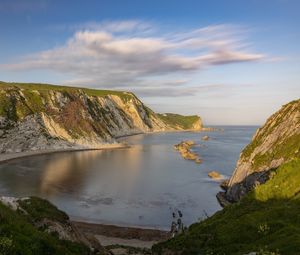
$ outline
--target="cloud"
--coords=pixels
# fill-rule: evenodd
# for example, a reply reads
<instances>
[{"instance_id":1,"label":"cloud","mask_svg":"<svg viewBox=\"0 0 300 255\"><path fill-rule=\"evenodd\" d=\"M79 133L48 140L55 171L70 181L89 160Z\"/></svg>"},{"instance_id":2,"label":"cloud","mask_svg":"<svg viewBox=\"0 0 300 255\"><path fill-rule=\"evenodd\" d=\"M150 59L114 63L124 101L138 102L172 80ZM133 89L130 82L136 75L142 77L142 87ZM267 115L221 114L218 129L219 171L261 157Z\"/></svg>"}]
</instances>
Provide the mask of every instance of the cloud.
<instances>
[{"instance_id":1,"label":"cloud","mask_svg":"<svg viewBox=\"0 0 300 255\"><path fill-rule=\"evenodd\" d=\"M232 85L222 84L213 84L193 86L186 86L186 83L181 83L181 80L180 83L175 82L171 82L159 83L154 86L150 84L144 84L138 87L129 87L121 88L127 91L131 91L135 93L138 97L187 97L194 96L200 94L205 97L209 95L215 96L220 94L224 97L225 93L232 89Z\"/></svg>"},{"instance_id":2,"label":"cloud","mask_svg":"<svg viewBox=\"0 0 300 255\"><path fill-rule=\"evenodd\" d=\"M62 46L33 54L21 58L15 63L2 64L0 67L16 71L45 69L67 74L74 78L65 82L69 84L86 85L93 87L109 87L113 88L120 87L129 87L144 95L153 96L158 94L172 96L179 95L183 90L174 89L174 86L189 84L183 80L166 80L164 77L181 74L187 77L195 72L205 68L232 63L258 61L264 59L265 55L249 51L248 46L242 38L242 30L236 27L228 25L221 25L199 28L184 32L178 31L171 33L164 33L152 24L134 20L135 21L127 21L92 23L85 24L88 29L81 28ZM163 83L157 82L162 87L158 88L153 83L149 88L146 81L157 76ZM195 89L187 87L184 94L189 95L196 93Z\"/></svg>"}]
</instances>

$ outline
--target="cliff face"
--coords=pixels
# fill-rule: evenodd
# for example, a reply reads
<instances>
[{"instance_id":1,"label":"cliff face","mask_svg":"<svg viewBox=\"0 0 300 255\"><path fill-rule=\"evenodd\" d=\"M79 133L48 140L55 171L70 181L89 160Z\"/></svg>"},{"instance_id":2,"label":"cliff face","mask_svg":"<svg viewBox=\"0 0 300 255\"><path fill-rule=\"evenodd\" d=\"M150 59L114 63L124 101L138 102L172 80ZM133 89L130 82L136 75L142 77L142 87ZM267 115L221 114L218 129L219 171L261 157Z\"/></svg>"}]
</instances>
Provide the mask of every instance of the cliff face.
<instances>
[{"instance_id":1,"label":"cliff face","mask_svg":"<svg viewBox=\"0 0 300 255\"><path fill-rule=\"evenodd\" d=\"M0 82L0 153L11 152L19 152L27 150L57 149L74 148L96 148L106 143L114 143L116 137L126 135L148 132L191 129L192 130L201 130L202 126L200 117L196 116L184 116L178 115L176 124L147 108L134 94L127 92L96 90L48 85L44 84L28 84L6 83Z\"/></svg>"},{"instance_id":2,"label":"cliff face","mask_svg":"<svg viewBox=\"0 0 300 255\"><path fill-rule=\"evenodd\" d=\"M270 117L262 127L258 129L251 142L242 152L239 159L235 170L229 182L228 189L225 195L229 201L237 201L245 194L255 186L266 181L269 177L269 170L274 169L284 163L300 156L300 100L296 100L285 105L277 112Z\"/></svg>"}]
</instances>

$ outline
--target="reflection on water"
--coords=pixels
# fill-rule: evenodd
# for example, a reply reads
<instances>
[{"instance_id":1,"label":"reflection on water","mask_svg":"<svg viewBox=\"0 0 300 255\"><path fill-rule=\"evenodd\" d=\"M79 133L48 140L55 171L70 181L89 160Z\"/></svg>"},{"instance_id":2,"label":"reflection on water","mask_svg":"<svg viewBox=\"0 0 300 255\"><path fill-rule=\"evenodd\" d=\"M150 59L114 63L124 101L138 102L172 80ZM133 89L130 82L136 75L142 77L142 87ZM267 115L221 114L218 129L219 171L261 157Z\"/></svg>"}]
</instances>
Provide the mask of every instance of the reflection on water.
<instances>
[{"instance_id":1,"label":"reflection on water","mask_svg":"<svg viewBox=\"0 0 300 255\"><path fill-rule=\"evenodd\" d=\"M171 211L176 208L183 211L185 223L189 224L195 221L205 213L211 214L220 208L214 196L219 189L218 184L207 177L207 173L212 170L216 170L227 176L231 174L240 151L249 141L256 128L250 127L226 127L224 133L210 133L211 140L205 142L201 141L202 133L169 133L140 135L122 138L133 146L128 149L124 149L101 151L86 151L36 156L13 161L0 165L0 194L19 196L37 195L48 199L74 217L96 222L151 226L153 227L168 228L171 220ZM183 160L177 152L173 149L173 145L185 139L191 139L206 145L193 148L203 157L203 164L199 165L192 162Z\"/></svg>"}]
</instances>

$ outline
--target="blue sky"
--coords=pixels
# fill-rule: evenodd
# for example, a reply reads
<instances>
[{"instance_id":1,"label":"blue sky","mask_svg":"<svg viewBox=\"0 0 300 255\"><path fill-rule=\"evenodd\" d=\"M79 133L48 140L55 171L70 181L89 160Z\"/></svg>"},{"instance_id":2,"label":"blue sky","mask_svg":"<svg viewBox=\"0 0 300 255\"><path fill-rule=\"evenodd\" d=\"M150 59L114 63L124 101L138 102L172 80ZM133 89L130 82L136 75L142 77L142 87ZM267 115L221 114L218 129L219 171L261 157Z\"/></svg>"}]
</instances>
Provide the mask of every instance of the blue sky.
<instances>
[{"instance_id":1,"label":"blue sky","mask_svg":"<svg viewBox=\"0 0 300 255\"><path fill-rule=\"evenodd\" d=\"M185 114L200 114L206 124L228 124L259 125L283 104L300 97L300 28L300 1L294 0L234 0L187 1L166 0L162 1L130 0L91 1L0 0L0 80L7 81L53 83L96 88L117 89L133 91L147 104L158 112L175 112Z\"/></svg>"}]
</instances>

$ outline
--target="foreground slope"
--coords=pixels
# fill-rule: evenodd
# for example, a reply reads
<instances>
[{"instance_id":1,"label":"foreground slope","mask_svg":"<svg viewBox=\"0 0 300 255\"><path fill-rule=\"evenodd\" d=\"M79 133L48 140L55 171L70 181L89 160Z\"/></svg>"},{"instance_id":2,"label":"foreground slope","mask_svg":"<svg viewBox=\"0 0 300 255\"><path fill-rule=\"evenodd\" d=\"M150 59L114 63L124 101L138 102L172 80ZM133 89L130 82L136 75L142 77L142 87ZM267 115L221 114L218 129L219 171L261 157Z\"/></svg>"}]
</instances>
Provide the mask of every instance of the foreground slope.
<instances>
[{"instance_id":1,"label":"foreground slope","mask_svg":"<svg viewBox=\"0 0 300 255\"><path fill-rule=\"evenodd\" d=\"M68 216L47 201L36 197L19 199L6 197L0 197L0 254L14 255L20 254L25 255L48 254L84 255L99 254L106 254L105 250L95 240L90 240L76 229L69 220Z\"/></svg>"},{"instance_id":2,"label":"foreground slope","mask_svg":"<svg viewBox=\"0 0 300 255\"><path fill-rule=\"evenodd\" d=\"M186 116L176 115L176 122L172 116L174 115L163 115L157 114L147 107L133 94L128 92L101 90L95 90L83 88L77 88L58 86L43 84L33 84L11 83L0 82L0 153L9 152L17 152L29 150L57 149L74 148L96 148L100 147L105 143L115 143L114 138L121 136L147 132L178 130L201 130L202 124L200 117L196 116Z\"/></svg>"},{"instance_id":3,"label":"foreground slope","mask_svg":"<svg viewBox=\"0 0 300 255\"><path fill-rule=\"evenodd\" d=\"M184 233L166 242L153 246L154 254L184 254L188 255L197 254L247 254L251 252L258 254L299 254L300 248L300 120L300 100L296 100L284 106L267 120L266 124L257 131L251 142L242 152L226 192L220 192L217 197L222 201L237 202L234 204L230 204L209 218L199 223L194 224Z\"/></svg>"},{"instance_id":4,"label":"foreground slope","mask_svg":"<svg viewBox=\"0 0 300 255\"><path fill-rule=\"evenodd\" d=\"M199 254L226 254L230 255L234 254L241 255L253 252L267 255L288 254L295 255L299 254L300 246L300 160L296 159L279 167L271 180L255 189L242 199L239 203L228 206L202 222L193 224L186 233L153 247L154 254L184 254L188 255Z\"/></svg>"}]
</instances>

